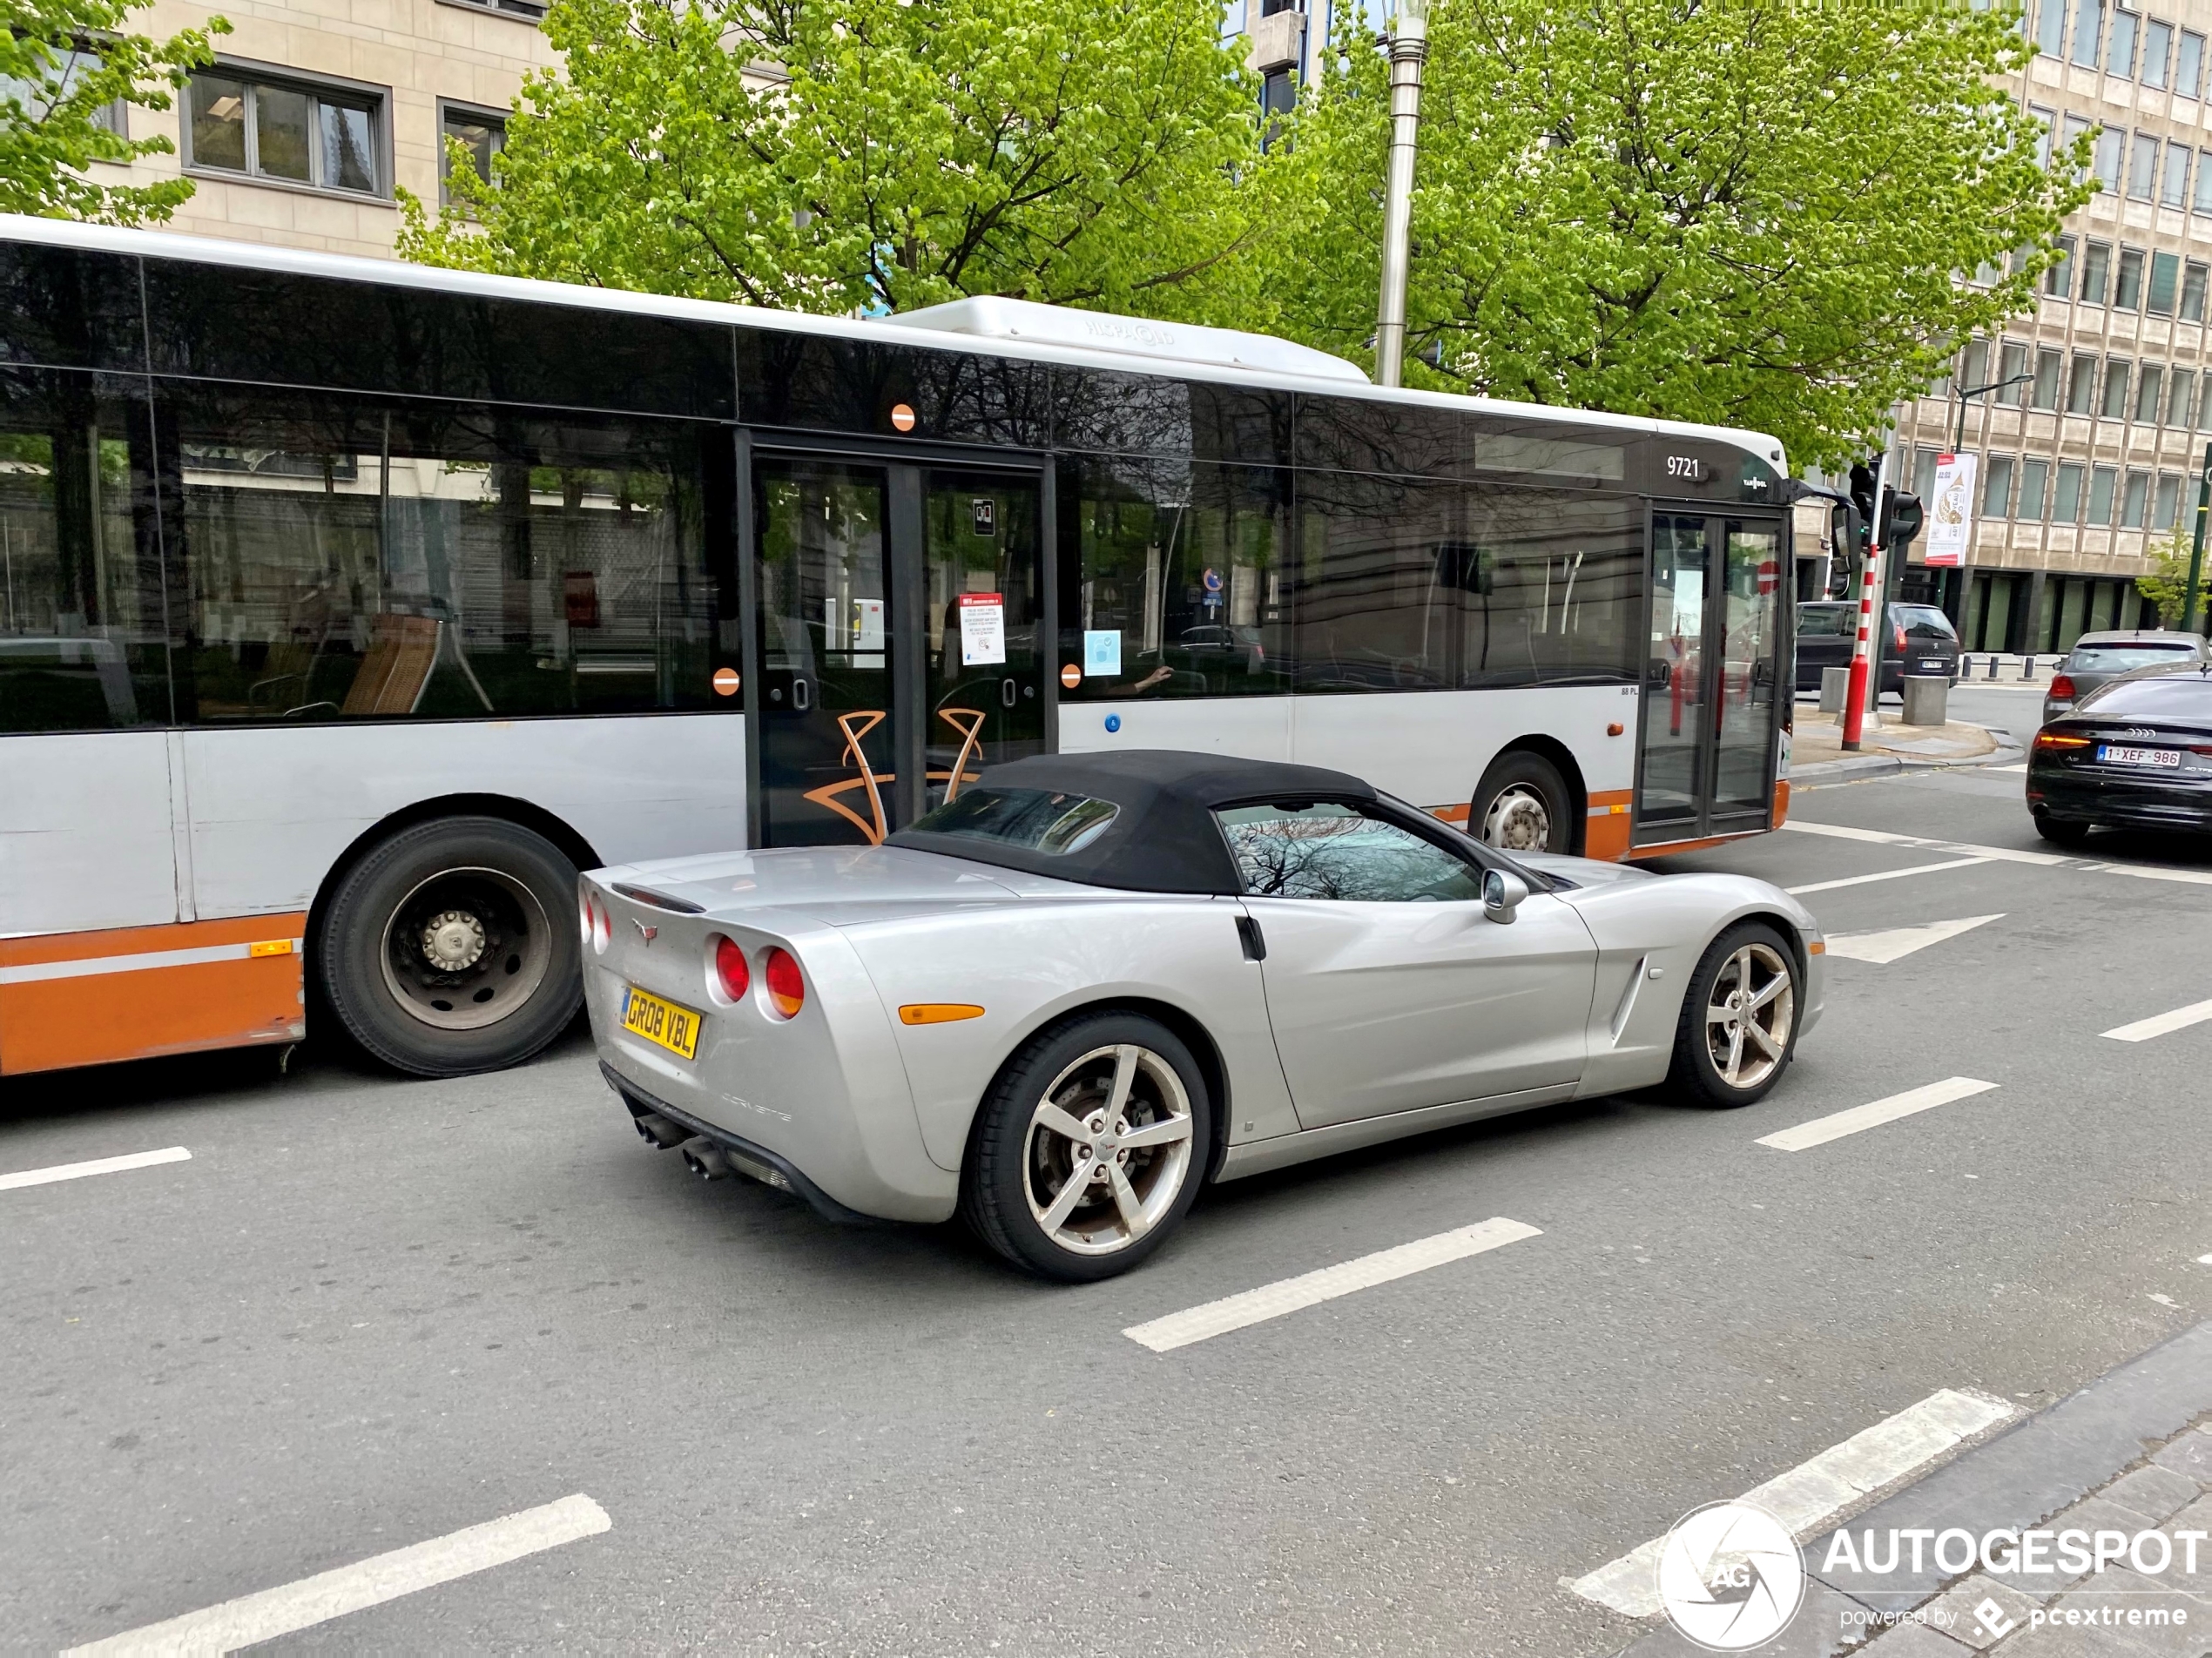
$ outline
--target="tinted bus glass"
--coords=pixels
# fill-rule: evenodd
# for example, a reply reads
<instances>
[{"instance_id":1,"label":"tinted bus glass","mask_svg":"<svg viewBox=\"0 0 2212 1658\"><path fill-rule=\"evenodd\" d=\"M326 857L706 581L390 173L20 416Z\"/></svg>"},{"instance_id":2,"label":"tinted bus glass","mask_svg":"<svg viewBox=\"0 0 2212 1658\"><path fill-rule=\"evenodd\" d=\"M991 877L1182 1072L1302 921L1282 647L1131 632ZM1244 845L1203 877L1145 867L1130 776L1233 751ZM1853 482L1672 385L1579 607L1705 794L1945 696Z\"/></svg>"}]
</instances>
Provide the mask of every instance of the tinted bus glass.
<instances>
[{"instance_id":1,"label":"tinted bus glass","mask_svg":"<svg viewBox=\"0 0 2212 1658\"><path fill-rule=\"evenodd\" d=\"M138 259L9 242L0 246L0 362L136 371L144 365Z\"/></svg>"},{"instance_id":2,"label":"tinted bus glass","mask_svg":"<svg viewBox=\"0 0 2212 1658\"><path fill-rule=\"evenodd\" d=\"M109 729L166 723L170 717L161 561L152 502L150 417L133 381L61 371L0 368L0 732Z\"/></svg>"},{"instance_id":3,"label":"tinted bus glass","mask_svg":"<svg viewBox=\"0 0 2212 1658\"><path fill-rule=\"evenodd\" d=\"M542 715L738 706L712 688L716 669L738 665L736 614L725 434L714 427L168 382L160 391L172 612L183 637L175 671L179 718L204 722Z\"/></svg>"},{"instance_id":4,"label":"tinted bus glass","mask_svg":"<svg viewBox=\"0 0 2212 1658\"><path fill-rule=\"evenodd\" d=\"M1286 466L1291 455L1293 400L1285 394L1136 374L1061 368L1053 372L1055 445L1064 448Z\"/></svg>"},{"instance_id":5,"label":"tinted bus glass","mask_svg":"<svg viewBox=\"0 0 2212 1658\"><path fill-rule=\"evenodd\" d=\"M1046 373L1034 365L958 352L747 328L738 332L737 348L743 416L749 423L894 439L901 437L1041 449L1049 441ZM894 415L901 406L913 414L913 424L902 427Z\"/></svg>"}]
</instances>

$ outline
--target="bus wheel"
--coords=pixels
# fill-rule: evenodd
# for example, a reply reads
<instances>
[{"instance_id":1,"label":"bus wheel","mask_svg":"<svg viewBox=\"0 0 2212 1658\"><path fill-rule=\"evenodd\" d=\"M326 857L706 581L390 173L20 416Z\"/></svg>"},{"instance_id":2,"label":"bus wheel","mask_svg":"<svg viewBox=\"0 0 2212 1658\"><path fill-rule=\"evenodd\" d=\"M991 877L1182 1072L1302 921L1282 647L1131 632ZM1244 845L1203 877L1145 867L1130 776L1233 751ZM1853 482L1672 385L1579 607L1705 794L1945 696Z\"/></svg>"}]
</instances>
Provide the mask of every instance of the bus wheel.
<instances>
[{"instance_id":1,"label":"bus wheel","mask_svg":"<svg viewBox=\"0 0 2212 1658\"><path fill-rule=\"evenodd\" d=\"M1568 853L1572 845L1571 796L1556 766L1541 756L1522 750L1500 756L1484 775L1470 810L1469 830L1478 839L1507 853Z\"/></svg>"},{"instance_id":2,"label":"bus wheel","mask_svg":"<svg viewBox=\"0 0 2212 1658\"><path fill-rule=\"evenodd\" d=\"M432 820L401 832L378 846L343 876L331 898L322 928L317 964L327 1001L349 1035L367 1053L401 1071L419 1076L454 1076L515 1065L543 1049L570 1023L581 1001L581 947L571 916L578 871L545 837L502 819L472 816Z\"/></svg>"}]
</instances>

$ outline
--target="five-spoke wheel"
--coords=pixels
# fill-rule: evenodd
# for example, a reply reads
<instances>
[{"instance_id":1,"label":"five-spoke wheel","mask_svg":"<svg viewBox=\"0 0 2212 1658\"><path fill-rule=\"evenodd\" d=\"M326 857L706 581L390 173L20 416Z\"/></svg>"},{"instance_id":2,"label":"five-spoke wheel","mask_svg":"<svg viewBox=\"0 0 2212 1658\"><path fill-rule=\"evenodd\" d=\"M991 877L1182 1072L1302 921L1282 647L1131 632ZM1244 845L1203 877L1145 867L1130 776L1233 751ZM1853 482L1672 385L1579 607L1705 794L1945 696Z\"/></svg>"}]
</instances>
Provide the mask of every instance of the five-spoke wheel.
<instances>
[{"instance_id":1,"label":"five-spoke wheel","mask_svg":"<svg viewBox=\"0 0 2212 1658\"><path fill-rule=\"evenodd\" d=\"M1797 1024L1797 965L1792 947L1771 927L1750 921L1730 928L1707 950L1693 977L1681 1013L1670 1080L1712 1105L1730 1107L1752 1103L1770 1089L1790 1062Z\"/></svg>"},{"instance_id":2,"label":"five-spoke wheel","mask_svg":"<svg viewBox=\"0 0 2212 1658\"><path fill-rule=\"evenodd\" d=\"M1144 1259L1183 1217L1195 1196L1209 1143L1211 1104L1203 1075L1186 1046L1168 1028L1143 1015L1110 1012L1080 1018L1040 1034L1007 1067L979 1113L962 1182L962 1210L981 1237L1008 1258L1042 1275L1073 1281L1107 1277Z\"/></svg>"}]
</instances>

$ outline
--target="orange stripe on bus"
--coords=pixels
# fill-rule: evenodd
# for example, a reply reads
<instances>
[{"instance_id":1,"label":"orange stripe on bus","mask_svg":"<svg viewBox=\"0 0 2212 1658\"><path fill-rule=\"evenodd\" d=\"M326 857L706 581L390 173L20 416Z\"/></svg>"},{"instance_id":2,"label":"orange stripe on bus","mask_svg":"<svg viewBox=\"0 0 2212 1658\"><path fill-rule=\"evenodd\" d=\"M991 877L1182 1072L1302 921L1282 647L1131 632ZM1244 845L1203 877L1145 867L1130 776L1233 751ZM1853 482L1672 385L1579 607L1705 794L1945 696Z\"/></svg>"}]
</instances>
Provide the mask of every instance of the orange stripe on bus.
<instances>
[{"instance_id":1,"label":"orange stripe on bus","mask_svg":"<svg viewBox=\"0 0 2212 1658\"><path fill-rule=\"evenodd\" d=\"M295 1041L304 1035L303 960L291 943L305 931L305 913L0 940L0 966L23 966L234 945L242 954L222 960L0 984L0 1074L8 1075L241 1045ZM280 943L282 953L254 953L250 947Z\"/></svg>"}]
</instances>

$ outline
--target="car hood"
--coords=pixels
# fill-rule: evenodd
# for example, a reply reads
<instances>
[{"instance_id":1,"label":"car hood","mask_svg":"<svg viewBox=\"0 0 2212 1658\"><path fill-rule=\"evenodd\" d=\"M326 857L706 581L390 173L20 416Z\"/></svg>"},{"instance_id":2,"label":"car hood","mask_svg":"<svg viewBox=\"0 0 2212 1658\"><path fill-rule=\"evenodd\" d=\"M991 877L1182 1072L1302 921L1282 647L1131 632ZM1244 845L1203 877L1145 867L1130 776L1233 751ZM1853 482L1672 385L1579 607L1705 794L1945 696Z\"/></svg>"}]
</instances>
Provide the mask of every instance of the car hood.
<instances>
[{"instance_id":1,"label":"car hood","mask_svg":"<svg viewBox=\"0 0 2212 1658\"><path fill-rule=\"evenodd\" d=\"M1514 860L1546 875L1555 875L1581 887L1596 886L1628 880L1656 879L1655 873L1629 863L1614 863L1557 854L1515 854Z\"/></svg>"}]
</instances>

